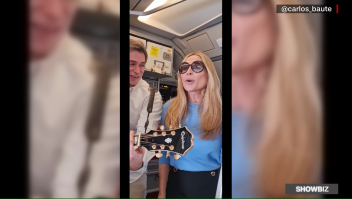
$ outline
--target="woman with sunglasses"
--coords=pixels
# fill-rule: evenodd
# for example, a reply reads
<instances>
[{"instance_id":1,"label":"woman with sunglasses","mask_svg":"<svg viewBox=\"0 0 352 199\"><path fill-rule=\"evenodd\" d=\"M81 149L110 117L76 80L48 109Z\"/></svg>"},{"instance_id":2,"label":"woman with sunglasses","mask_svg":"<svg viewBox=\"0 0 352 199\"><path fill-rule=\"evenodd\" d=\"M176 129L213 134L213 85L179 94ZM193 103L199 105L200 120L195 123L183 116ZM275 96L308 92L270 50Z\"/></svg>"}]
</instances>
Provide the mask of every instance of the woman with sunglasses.
<instances>
[{"instance_id":1,"label":"woman with sunglasses","mask_svg":"<svg viewBox=\"0 0 352 199\"><path fill-rule=\"evenodd\" d=\"M312 197L311 195L285 194L285 184L318 184L321 177L322 141L321 101L318 84L318 72L316 37L318 32L313 36L311 28L314 24L309 24L308 17L314 16L308 14L290 13L276 14L277 4L298 5L307 2L296 0L232 0L232 106L234 111L232 135L232 197L273 198L287 198ZM238 116L245 117L248 123L246 130L239 131L238 124L234 121Z\"/></svg>"},{"instance_id":2,"label":"woman with sunglasses","mask_svg":"<svg viewBox=\"0 0 352 199\"><path fill-rule=\"evenodd\" d=\"M166 103L163 108L161 121L165 128L172 126L172 127L185 126L194 134L194 146L186 155L177 160L172 156L174 155L171 151L169 157L166 157L166 153L162 152L163 156L159 160L159 194L158 198L213 198L215 197L222 158L222 102L220 94L220 82L213 64L209 57L200 52L188 54L179 66L177 96Z\"/></svg>"}]
</instances>

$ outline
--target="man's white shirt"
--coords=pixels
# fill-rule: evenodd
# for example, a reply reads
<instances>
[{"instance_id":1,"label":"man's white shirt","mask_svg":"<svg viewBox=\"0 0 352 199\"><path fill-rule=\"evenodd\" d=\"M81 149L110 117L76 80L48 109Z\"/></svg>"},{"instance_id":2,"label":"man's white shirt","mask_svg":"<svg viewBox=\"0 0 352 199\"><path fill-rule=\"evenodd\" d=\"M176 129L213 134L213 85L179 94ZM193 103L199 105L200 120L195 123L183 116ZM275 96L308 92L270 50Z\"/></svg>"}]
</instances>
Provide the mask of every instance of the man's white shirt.
<instances>
[{"instance_id":1,"label":"man's white shirt","mask_svg":"<svg viewBox=\"0 0 352 199\"><path fill-rule=\"evenodd\" d=\"M148 112L147 111L148 102L150 93L148 89L149 85L145 80L141 79L136 86L130 88L130 130L134 130L135 134L140 134L145 132L145 123L147 119ZM151 130L156 130L161 119L162 103L162 99L160 93L156 92L155 94L152 113L149 114L149 125L147 128L147 132ZM136 171L130 171L130 183L132 183L139 179L143 173L147 170L148 162L155 156L155 152L146 151L146 152L143 158L143 167Z\"/></svg>"}]
</instances>

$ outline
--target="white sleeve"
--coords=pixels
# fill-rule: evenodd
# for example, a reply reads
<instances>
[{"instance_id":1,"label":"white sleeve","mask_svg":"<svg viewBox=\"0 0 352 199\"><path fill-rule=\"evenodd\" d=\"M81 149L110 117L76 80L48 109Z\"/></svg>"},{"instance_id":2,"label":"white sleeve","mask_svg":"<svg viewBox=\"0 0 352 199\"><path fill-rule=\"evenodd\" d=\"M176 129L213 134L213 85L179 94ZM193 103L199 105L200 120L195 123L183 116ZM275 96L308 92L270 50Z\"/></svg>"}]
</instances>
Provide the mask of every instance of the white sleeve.
<instances>
[{"instance_id":1,"label":"white sleeve","mask_svg":"<svg viewBox=\"0 0 352 199\"><path fill-rule=\"evenodd\" d=\"M155 95L153 106L153 110L151 114L150 112L149 119L149 124L147 128L147 132L151 130L156 130L161 119L162 104L162 100L161 96L159 92L158 91ZM143 167L136 171L131 171L130 169L130 183L131 183L139 179L142 175L147 169L148 163L155 155L155 152L146 151L146 152L143 158ZM148 113L147 110L149 96L148 95L144 101L144 104L142 109L140 115L137 126L137 134L139 134L144 133L145 129L144 130L145 121L146 123Z\"/></svg>"},{"instance_id":2,"label":"white sleeve","mask_svg":"<svg viewBox=\"0 0 352 199\"><path fill-rule=\"evenodd\" d=\"M115 77L110 84L104 116L104 120L103 124L102 133L99 141L95 144L93 146L90 162L91 172L83 197L86 198L95 198L99 197L116 198L119 186L120 152L120 114L119 79Z\"/></svg>"}]
</instances>

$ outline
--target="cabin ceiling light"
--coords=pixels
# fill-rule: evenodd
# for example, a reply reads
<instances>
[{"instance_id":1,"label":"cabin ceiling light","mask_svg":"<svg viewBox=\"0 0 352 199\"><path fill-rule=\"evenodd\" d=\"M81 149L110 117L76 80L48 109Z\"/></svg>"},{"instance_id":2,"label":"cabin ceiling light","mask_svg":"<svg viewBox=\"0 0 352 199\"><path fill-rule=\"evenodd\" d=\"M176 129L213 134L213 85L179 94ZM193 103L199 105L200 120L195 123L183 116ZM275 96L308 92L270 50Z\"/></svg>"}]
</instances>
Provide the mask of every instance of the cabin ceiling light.
<instances>
[{"instance_id":1,"label":"cabin ceiling light","mask_svg":"<svg viewBox=\"0 0 352 199\"><path fill-rule=\"evenodd\" d=\"M168 0L155 0L143 11L145 12L149 11L163 5ZM152 14L150 15L144 16L140 16L139 15L138 20L143 21L147 20Z\"/></svg>"}]
</instances>

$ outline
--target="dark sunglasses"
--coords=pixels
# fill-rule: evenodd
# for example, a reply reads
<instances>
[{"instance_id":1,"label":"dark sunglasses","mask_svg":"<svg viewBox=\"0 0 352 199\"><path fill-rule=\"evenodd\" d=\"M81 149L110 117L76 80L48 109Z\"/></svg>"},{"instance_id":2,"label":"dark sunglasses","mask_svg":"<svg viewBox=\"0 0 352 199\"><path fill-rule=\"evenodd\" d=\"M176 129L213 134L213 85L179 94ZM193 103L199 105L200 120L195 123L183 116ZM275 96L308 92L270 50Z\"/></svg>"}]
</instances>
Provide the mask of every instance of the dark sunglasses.
<instances>
[{"instance_id":1,"label":"dark sunglasses","mask_svg":"<svg viewBox=\"0 0 352 199\"><path fill-rule=\"evenodd\" d=\"M203 71L205 67L205 66L202 61L194 61L191 65L186 62L181 63L181 64L179 68L179 73L183 74L187 72L190 66L191 66L192 71L196 73L199 73Z\"/></svg>"},{"instance_id":2,"label":"dark sunglasses","mask_svg":"<svg viewBox=\"0 0 352 199\"><path fill-rule=\"evenodd\" d=\"M237 14L251 14L259 10L266 0L232 0L232 11Z\"/></svg>"}]
</instances>

